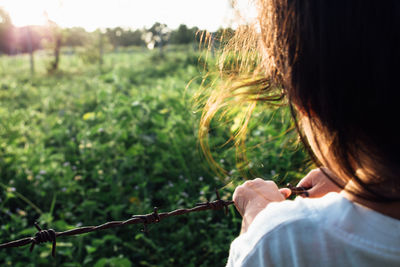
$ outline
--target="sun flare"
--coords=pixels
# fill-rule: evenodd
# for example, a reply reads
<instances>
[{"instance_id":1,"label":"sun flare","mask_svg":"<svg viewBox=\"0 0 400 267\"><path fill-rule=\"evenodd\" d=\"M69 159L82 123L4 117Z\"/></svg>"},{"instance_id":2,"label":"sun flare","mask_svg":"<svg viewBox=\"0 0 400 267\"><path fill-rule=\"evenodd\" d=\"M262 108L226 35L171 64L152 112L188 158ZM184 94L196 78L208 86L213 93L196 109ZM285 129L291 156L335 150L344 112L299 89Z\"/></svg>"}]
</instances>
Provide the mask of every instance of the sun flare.
<instances>
[{"instance_id":1,"label":"sun flare","mask_svg":"<svg viewBox=\"0 0 400 267\"><path fill-rule=\"evenodd\" d=\"M170 28L176 28L181 24L185 24L190 27L196 26L200 28L214 31L221 27L227 27L232 19L232 10L228 0L204 0L200 1L196 0L147 0L145 1L133 0L34 0L0 0L0 7L3 7L9 14L13 23L15 26L36 25L43 25L49 19L55 22L62 27L82 27L90 31L99 28L116 27L118 26L132 28L138 28L149 27L156 22L166 23Z\"/></svg>"},{"instance_id":2,"label":"sun flare","mask_svg":"<svg viewBox=\"0 0 400 267\"><path fill-rule=\"evenodd\" d=\"M11 18L12 22L16 26L37 25L41 25L45 23L47 15L57 1L47 0L24 1L18 0L4 0L0 2L0 6L4 7L4 8L9 14Z\"/></svg>"}]
</instances>

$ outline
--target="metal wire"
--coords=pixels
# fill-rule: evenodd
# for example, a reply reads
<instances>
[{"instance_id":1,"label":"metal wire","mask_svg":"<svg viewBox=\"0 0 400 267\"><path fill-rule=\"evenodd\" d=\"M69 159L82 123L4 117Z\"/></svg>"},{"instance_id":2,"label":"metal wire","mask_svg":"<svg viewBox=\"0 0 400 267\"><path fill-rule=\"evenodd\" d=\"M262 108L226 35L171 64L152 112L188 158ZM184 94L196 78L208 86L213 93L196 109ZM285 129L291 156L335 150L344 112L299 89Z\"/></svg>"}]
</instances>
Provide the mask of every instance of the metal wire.
<instances>
[{"instance_id":1,"label":"metal wire","mask_svg":"<svg viewBox=\"0 0 400 267\"><path fill-rule=\"evenodd\" d=\"M149 224L157 223L168 217L180 215L207 210L219 210L224 208L227 215L228 211L228 206L234 203L233 201L227 201L221 200L218 191L216 191L217 196L217 200L210 202L199 203L194 207L186 209L178 209L170 212L158 213L158 209L155 207L152 213L141 215L133 215L130 219L123 221L112 221L96 226L89 226L81 227L62 232L57 232L53 229L43 230L35 221L35 226L38 231L33 237L29 237L5 243L0 244L0 249L7 248L24 246L31 243L30 252L36 245L47 242L52 242L52 256L55 257L56 245L56 238L64 236L71 236L118 227L133 224L143 224L144 227L142 231L146 232L148 223Z\"/></svg>"},{"instance_id":2,"label":"metal wire","mask_svg":"<svg viewBox=\"0 0 400 267\"><path fill-rule=\"evenodd\" d=\"M158 213L158 209L155 207L152 213L141 215L133 215L130 219L123 221L112 221L96 226L89 226L81 227L62 232L56 232L54 229L42 230L36 221L34 224L38 231L33 237L29 237L1 244L0 245L0 249L6 248L19 247L31 244L30 251L32 251L35 246L46 242L52 242L52 256L55 257L56 247L56 238L64 236L72 236L107 229L119 227L132 224L143 224L143 228L142 231L147 232L147 225L150 224L157 223L166 218L205 210L219 210L224 209L227 216L228 212L228 206L234 204L234 202L221 200L220 196L217 190L216 191L217 199L211 202L207 202L199 203L194 207L186 209L179 209L168 212ZM292 190L292 194L303 194L307 193L305 188L300 188L287 185Z\"/></svg>"}]
</instances>

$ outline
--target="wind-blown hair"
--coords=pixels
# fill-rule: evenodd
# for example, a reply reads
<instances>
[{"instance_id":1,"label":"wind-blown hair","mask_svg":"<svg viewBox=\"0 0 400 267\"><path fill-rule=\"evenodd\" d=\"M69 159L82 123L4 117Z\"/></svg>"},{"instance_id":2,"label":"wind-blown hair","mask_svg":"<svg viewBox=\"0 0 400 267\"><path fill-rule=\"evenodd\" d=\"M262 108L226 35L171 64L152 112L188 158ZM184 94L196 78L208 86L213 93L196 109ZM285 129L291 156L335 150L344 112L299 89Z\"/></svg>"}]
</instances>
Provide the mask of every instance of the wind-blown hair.
<instances>
[{"instance_id":1,"label":"wind-blown hair","mask_svg":"<svg viewBox=\"0 0 400 267\"><path fill-rule=\"evenodd\" d=\"M303 116L309 118L315 142L319 148L323 139L329 147L329 158L316 158L309 148L310 154L319 165L321 160L338 177L329 177L336 183L351 193L367 199L378 201L389 201L400 200L400 142L394 126L398 123L400 91L398 78L400 59L400 1L393 0L388 1L342 0L329 1L311 0L307 1L293 0L261 0L256 2L258 13L257 23L241 27L236 31L235 35L223 50L219 65L219 82L215 84L206 104L201 118L199 135L202 146L205 151L209 149L207 140L210 121L222 109L226 112L240 104L246 103L247 107L243 121L241 144L245 138L246 126L257 102L274 102L278 104L289 104L295 122L301 136L301 125L296 121ZM305 144L307 139L301 138Z\"/></svg>"}]
</instances>

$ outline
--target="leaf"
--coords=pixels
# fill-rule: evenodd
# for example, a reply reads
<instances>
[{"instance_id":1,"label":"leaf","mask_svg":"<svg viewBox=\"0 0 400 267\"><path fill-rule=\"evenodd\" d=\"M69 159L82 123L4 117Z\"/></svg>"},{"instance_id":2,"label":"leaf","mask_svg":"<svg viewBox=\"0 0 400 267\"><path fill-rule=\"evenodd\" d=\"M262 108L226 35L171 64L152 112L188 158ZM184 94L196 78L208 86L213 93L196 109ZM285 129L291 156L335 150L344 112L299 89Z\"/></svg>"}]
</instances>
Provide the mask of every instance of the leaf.
<instances>
[{"instance_id":1,"label":"leaf","mask_svg":"<svg viewBox=\"0 0 400 267\"><path fill-rule=\"evenodd\" d=\"M43 258L48 258L50 255L50 251L48 250L43 250L42 252L41 250L40 257Z\"/></svg>"},{"instance_id":2,"label":"leaf","mask_svg":"<svg viewBox=\"0 0 400 267\"><path fill-rule=\"evenodd\" d=\"M95 263L94 267L131 267L132 265L129 259L113 257L113 258L106 259L108 258L102 258Z\"/></svg>"},{"instance_id":3,"label":"leaf","mask_svg":"<svg viewBox=\"0 0 400 267\"><path fill-rule=\"evenodd\" d=\"M96 251L96 247L91 246L87 245L86 244L85 248L88 254L91 254L95 252Z\"/></svg>"},{"instance_id":4,"label":"leaf","mask_svg":"<svg viewBox=\"0 0 400 267\"><path fill-rule=\"evenodd\" d=\"M131 267L132 265L129 259L125 258L112 258L109 260L109 264L114 267L114 266L117 267Z\"/></svg>"},{"instance_id":5,"label":"leaf","mask_svg":"<svg viewBox=\"0 0 400 267\"><path fill-rule=\"evenodd\" d=\"M165 114L169 112L169 109L167 108L163 108L165 109L162 109L158 112L161 114Z\"/></svg>"},{"instance_id":6,"label":"leaf","mask_svg":"<svg viewBox=\"0 0 400 267\"><path fill-rule=\"evenodd\" d=\"M86 121L87 120L94 120L96 116L94 112L87 112L89 113L85 113L82 118Z\"/></svg>"},{"instance_id":7,"label":"leaf","mask_svg":"<svg viewBox=\"0 0 400 267\"><path fill-rule=\"evenodd\" d=\"M49 213L44 213L40 216L39 220L40 224L50 224L53 220L53 216Z\"/></svg>"},{"instance_id":8,"label":"leaf","mask_svg":"<svg viewBox=\"0 0 400 267\"><path fill-rule=\"evenodd\" d=\"M94 267L105 267L108 262L108 259L106 258L102 258L100 259L95 263Z\"/></svg>"}]
</instances>

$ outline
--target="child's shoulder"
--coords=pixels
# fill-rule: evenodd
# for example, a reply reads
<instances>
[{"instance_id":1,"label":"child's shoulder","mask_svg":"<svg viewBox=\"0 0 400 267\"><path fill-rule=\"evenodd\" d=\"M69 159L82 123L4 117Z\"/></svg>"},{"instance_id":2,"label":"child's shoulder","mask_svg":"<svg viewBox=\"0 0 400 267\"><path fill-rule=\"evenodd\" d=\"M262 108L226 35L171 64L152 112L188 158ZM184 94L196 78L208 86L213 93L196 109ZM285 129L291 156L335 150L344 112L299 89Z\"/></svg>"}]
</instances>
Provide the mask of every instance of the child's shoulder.
<instances>
[{"instance_id":1,"label":"child's shoulder","mask_svg":"<svg viewBox=\"0 0 400 267\"><path fill-rule=\"evenodd\" d=\"M298 197L294 200L288 200L281 202L274 202L269 204L267 208L260 212L255 219L249 229L249 232L262 230L260 234L263 235L268 234L269 232L278 228L293 228L294 230L300 228L312 228L315 230L321 227L326 227L330 224L334 223L340 217L349 212L355 208L355 204L337 193L330 193L321 198L306 198Z\"/></svg>"},{"instance_id":2,"label":"child's shoulder","mask_svg":"<svg viewBox=\"0 0 400 267\"><path fill-rule=\"evenodd\" d=\"M373 261L385 259L396 261L400 260L400 221L383 215L348 200L338 193L330 193L323 197L313 199L299 197L292 201L287 201L270 203L268 207L258 214L246 233L242 235L232 243L231 250L236 250L241 252L234 253L239 261L258 259L260 257L267 262L276 263L284 263L287 259L286 254L279 251L290 251L306 262L318 264L322 262L315 262L315 254L338 255L348 254L353 257L359 254L363 263L366 255L373 256ZM341 262L331 261L340 266Z\"/></svg>"},{"instance_id":3,"label":"child's shoulder","mask_svg":"<svg viewBox=\"0 0 400 267\"><path fill-rule=\"evenodd\" d=\"M228 266L242 265L247 266L259 266L267 263L271 265L290 266L296 265L300 262L305 266L319 266L328 262L328 266L341 266L352 261L362 266L375 266L379 263L386 263L391 264L400 261L400 221L383 215L348 200L338 193L330 193L323 197L312 199L299 197L292 201L287 201L270 203L268 207L258 214L246 233L238 237L231 245L231 251L236 251L230 255ZM291 253L293 257L288 257L287 253ZM325 254L325 258L320 257Z\"/></svg>"},{"instance_id":4,"label":"child's shoulder","mask_svg":"<svg viewBox=\"0 0 400 267\"><path fill-rule=\"evenodd\" d=\"M377 238L384 237L384 241L388 238L395 236L400 240L400 220L389 217L349 200L339 193L330 193L321 198L305 198L297 197L294 201L289 200L281 202L270 203L268 207L258 214L249 229L249 232L262 230L260 234L264 236L271 234L281 228L286 232L292 232L298 236L300 231L314 233L323 233L337 237L341 233L346 240L351 236L357 239L368 239L372 236L369 232L379 233L379 237L372 237ZM394 235L393 231L397 232Z\"/></svg>"}]
</instances>

